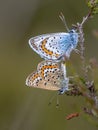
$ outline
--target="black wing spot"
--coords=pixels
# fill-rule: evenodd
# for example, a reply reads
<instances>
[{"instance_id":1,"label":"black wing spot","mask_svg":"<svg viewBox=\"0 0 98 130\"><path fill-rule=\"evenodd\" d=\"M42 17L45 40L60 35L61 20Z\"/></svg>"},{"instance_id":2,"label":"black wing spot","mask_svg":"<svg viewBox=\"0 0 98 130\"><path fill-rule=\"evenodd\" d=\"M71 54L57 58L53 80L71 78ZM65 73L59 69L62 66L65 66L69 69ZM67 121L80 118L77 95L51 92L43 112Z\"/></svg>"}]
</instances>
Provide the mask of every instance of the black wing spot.
<instances>
[{"instance_id":1,"label":"black wing spot","mask_svg":"<svg viewBox=\"0 0 98 130\"><path fill-rule=\"evenodd\" d=\"M37 79L36 83L38 83L40 81Z\"/></svg>"},{"instance_id":2,"label":"black wing spot","mask_svg":"<svg viewBox=\"0 0 98 130\"><path fill-rule=\"evenodd\" d=\"M54 84L56 84L56 81L54 81Z\"/></svg>"},{"instance_id":3,"label":"black wing spot","mask_svg":"<svg viewBox=\"0 0 98 130\"><path fill-rule=\"evenodd\" d=\"M50 81L50 79L47 80Z\"/></svg>"},{"instance_id":4,"label":"black wing spot","mask_svg":"<svg viewBox=\"0 0 98 130\"><path fill-rule=\"evenodd\" d=\"M46 86L47 84L45 81L44 85Z\"/></svg>"},{"instance_id":5,"label":"black wing spot","mask_svg":"<svg viewBox=\"0 0 98 130\"><path fill-rule=\"evenodd\" d=\"M53 79L55 76L52 76Z\"/></svg>"},{"instance_id":6,"label":"black wing spot","mask_svg":"<svg viewBox=\"0 0 98 130\"><path fill-rule=\"evenodd\" d=\"M50 71L48 70L44 73L46 74ZM47 69L49 69L48 67Z\"/></svg>"},{"instance_id":7,"label":"black wing spot","mask_svg":"<svg viewBox=\"0 0 98 130\"><path fill-rule=\"evenodd\" d=\"M57 71L57 69L54 70Z\"/></svg>"},{"instance_id":8,"label":"black wing spot","mask_svg":"<svg viewBox=\"0 0 98 130\"><path fill-rule=\"evenodd\" d=\"M60 77L58 74L58 79Z\"/></svg>"},{"instance_id":9,"label":"black wing spot","mask_svg":"<svg viewBox=\"0 0 98 130\"><path fill-rule=\"evenodd\" d=\"M45 42L47 43L47 39Z\"/></svg>"},{"instance_id":10,"label":"black wing spot","mask_svg":"<svg viewBox=\"0 0 98 130\"><path fill-rule=\"evenodd\" d=\"M59 53L59 50L56 51Z\"/></svg>"},{"instance_id":11,"label":"black wing spot","mask_svg":"<svg viewBox=\"0 0 98 130\"><path fill-rule=\"evenodd\" d=\"M47 76L46 74L44 77L44 80Z\"/></svg>"}]
</instances>

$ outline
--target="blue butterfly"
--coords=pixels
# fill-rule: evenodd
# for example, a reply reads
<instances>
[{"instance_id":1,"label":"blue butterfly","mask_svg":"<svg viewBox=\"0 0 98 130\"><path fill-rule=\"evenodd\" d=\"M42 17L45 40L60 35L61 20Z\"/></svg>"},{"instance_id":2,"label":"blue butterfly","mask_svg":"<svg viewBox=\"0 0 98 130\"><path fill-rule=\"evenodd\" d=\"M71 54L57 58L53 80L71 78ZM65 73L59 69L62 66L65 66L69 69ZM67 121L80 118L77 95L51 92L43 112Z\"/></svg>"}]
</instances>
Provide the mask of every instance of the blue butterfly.
<instances>
[{"instance_id":1,"label":"blue butterfly","mask_svg":"<svg viewBox=\"0 0 98 130\"><path fill-rule=\"evenodd\" d=\"M58 60L64 57L65 57L69 58L72 51L73 49L74 51L77 46L78 42L78 33L73 29L71 30L67 33L64 32L56 33L45 34L34 37L33 36L30 40L29 38L29 44L32 49L43 58L47 60Z\"/></svg>"}]
</instances>

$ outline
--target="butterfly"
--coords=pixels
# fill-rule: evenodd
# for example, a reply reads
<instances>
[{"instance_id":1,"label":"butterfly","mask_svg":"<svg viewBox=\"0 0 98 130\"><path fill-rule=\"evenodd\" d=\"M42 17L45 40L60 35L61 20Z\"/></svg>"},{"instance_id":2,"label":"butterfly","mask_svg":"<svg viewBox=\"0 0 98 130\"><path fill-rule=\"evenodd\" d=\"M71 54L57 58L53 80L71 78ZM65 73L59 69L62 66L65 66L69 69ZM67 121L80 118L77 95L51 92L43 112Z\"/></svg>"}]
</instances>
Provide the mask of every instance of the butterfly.
<instances>
[{"instance_id":1,"label":"butterfly","mask_svg":"<svg viewBox=\"0 0 98 130\"><path fill-rule=\"evenodd\" d=\"M60 60L64 57L65 57L69 58L72 51L73 49L74 51L77 46L78 42L78 33L73 29L71 30L67 33L63 32L55 33L45 34L33 37L29 39L29 44L32 49L43 58L46 60L56 60L54 61Z\"/></svg>"},{"instance_id":2,"label":"butterfly","mask_svg":"<svg viewBox=\"0 0 98 130\"><path fill-rule=\"evenodd\" d=\"M26 85L30 87L41 88L41 89L54 90L58 90L59 94L62 94L70 89L68 88L69 78L66 77L66 67L65 65L60 63L61 62L47 61L43 61L39 63L37 67L37 71L33 72L27 77L26 81Z\"/></svg>"}]
</instances>

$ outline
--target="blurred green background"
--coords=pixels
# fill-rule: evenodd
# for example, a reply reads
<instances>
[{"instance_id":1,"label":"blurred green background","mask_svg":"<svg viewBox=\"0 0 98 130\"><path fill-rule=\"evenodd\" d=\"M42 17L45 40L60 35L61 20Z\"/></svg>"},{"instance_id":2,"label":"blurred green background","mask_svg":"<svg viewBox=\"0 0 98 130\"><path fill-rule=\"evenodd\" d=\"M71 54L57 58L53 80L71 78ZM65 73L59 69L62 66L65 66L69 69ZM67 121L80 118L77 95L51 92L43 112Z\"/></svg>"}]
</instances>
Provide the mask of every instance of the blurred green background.
<instances>
[{"instance_id":1,"label":"blurred green background","mask_svg":"<svg viewBox=\"0 0 98 130\"><path fill-rule=\"evenodd\" d=\"M0 0L0 80L1 78L0 87L0 130L61 130L69 130L67 129L80 130L84 129L89 130L98 130L98 124L96 123L98 120L88 116L83 113L81 113L79 117L68 121L64 118L69 114L75 112L80 112L81 108L85 105L85 100L80 97L69 97L65 95L59 96L59 101L60 105L58 109L56 107L56 97L50 106L48 106L50 99L56 92L49 91L32 88L28 88L25 84L25 80L29 73L35 70L38 63L42 60L36 53L32 51L28 44L28 39L36 35L47 33L57 32L61 32L66 31L62 22L59 18L60 11L61 13L62 11L65 16L67 23L69 27L77 22L81 22L82 17L86 15L88 11L85 0L7 0ZM84 30L85 34L86 54L86 58L95 57L98 59L98 40L92 34L93 29L98 29L98 16L95 16L94 19L90 20L85 26ZM71 59L76 69L80 64L76 59L80 57L76 54L72 54Z\"/></svg>"}]
</instances>

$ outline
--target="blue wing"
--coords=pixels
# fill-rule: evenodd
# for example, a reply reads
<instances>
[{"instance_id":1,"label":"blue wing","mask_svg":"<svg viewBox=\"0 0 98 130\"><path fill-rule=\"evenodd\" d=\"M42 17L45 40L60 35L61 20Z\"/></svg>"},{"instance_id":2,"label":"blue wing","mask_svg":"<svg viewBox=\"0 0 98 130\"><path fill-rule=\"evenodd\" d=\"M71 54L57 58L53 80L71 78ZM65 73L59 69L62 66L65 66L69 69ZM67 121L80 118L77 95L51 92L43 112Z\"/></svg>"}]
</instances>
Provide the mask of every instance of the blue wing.
<instances>
[{"instance_id":1,"label":"blue wing","mask_svg":"<svg viewBox=\"0 0 98 130\"><path fill-rule=\"evenodd\" d=\"M43 58L45 59L52 60L56 60L63 56L64 54L67 58L68 57L70 56L70 52L76 47L78 40L78 38L77 33L64 33L63 32L59 33L45 34L38 36L34 37L29 40L29 44L31 48Z\"/></svg>"}]
</instances>

